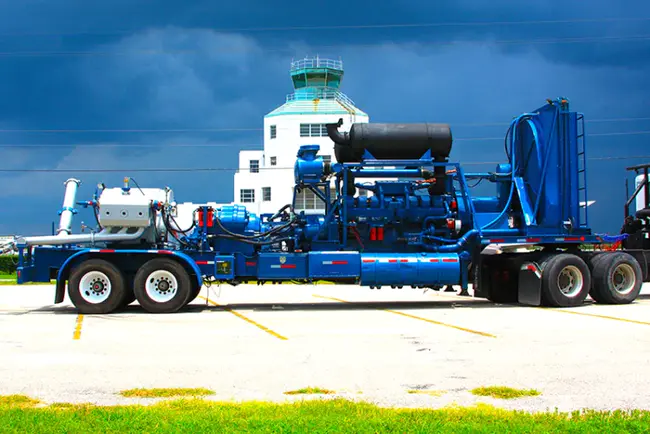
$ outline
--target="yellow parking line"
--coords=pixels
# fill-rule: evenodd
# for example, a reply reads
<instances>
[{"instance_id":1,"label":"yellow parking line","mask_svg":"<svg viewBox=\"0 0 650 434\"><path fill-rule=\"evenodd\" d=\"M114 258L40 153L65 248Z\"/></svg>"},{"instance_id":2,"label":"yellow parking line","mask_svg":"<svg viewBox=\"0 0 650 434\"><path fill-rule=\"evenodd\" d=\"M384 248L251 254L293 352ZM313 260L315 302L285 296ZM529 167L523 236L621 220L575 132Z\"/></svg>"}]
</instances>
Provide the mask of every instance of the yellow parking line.
<instances>
[{"instance_id":1,"label":"yellow parking line","mask_svg":"<svg viewBox=\"0 0 650 434\"><path fill-rule=\"evenodd\" d=\"M76 320L76 324L75 329L73 335L73 340L78 340L80 339L82 326L84 315L80 314L78 314Z\"/></svg>"},{"instance_id":2,"label":"yellow parking line","mask_svg":"<svg viewBox=\"0 0 650 434\"><path fill-rule=\"evenodd\" d=\"M282 340L288 340L288 338L279 334L275 332L247 317L243 315L238 312L234 311L230 308L213 301L208 298L201 296L197 297L202 299L214 306L224 307L225 310L240 318L249 323L257 327L275 337Z\"/></svg>"},{"instance_id":3,"label":"yellow parking line","mask_svg":"<svg viewBox=\"0 0 650 434\"><path fill-rule=\"evenodd\" d=\"M584 312L570 311L552 308L546 308L542 307L538 309L540 309L563 313L579 315L592 317L606 319L614 320L624 322L633 323L643 325L650 325L650 322L646 322L628 319L617 317L588 313Z\"/></svg>"},{"instance_id":4,"label":"yellow parking line","mask_svg":"<svg viewBox=\"0 0 650 434\"><path fill-rule=\"evenodd\" d=\"M479 335L486 337L496 338L496 336L491 334L461 327L437 321L430 319L417 316L401 312L388 309L381 309L377 309L387 312L392 313L410 318L419 320L434 324L443 326ZM345 300L332 297L321 296L319 295L313 294L314 297L336 301L344 303L350 303L355 304L355 302Z\"/></svg>"}]
</instances>

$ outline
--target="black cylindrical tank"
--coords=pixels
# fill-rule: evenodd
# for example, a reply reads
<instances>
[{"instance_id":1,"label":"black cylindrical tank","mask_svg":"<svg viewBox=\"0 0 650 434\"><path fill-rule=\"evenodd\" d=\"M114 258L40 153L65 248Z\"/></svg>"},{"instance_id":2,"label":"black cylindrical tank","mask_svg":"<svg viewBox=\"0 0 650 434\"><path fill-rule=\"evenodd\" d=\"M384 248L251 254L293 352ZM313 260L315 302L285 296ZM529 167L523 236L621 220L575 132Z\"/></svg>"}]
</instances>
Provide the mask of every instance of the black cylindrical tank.
<instances>
[{"instance_id":1,"label":"black cylindrical tank","mask_svg":"<svg viewBox=\"0 0 650 434\"><path fill-rule=\"evenodd\" d=\"M353 124L349 132L341 133L338 129L342 123L342 119L337 124L327 124L328 135L335 143L335 155L338 163L360 162L365 149L377 159L393 159L397 160L410 159L419 159L430 149L431 157L439 161L443 161L447 159L451 151L452 145L452 136L450 126L446 124L437 124L427 123L407 124L357 123Z\"/></svg>"}]
</instances>

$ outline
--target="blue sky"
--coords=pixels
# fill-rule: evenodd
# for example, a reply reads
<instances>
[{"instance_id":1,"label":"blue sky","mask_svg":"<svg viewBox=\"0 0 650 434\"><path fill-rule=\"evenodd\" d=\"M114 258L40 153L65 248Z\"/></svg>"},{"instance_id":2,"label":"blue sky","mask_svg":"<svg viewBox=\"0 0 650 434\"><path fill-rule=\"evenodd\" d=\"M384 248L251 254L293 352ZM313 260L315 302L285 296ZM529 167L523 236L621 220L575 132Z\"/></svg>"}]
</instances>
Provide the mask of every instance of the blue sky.
<instances>
[{"instance_id":1,"label":"blue sky","mask_svg":"<svg viewBox=\"0 0 650 434\"><path fill-rule=\"evenodd\" d=\"M595 0L585 6L552 0L536 4L502 0L342 2L275 2L273 7L248 0L235 2L115 0L111 3L73 0L0 0L0 144L24 145L20 147L0 147L0 169L125 169L118 173L1 173L0 234L34 234L48 232L61 204L64 180L73 175L83 180L80 198L89 198L97 182L118 185L123 176L132 175L142 186L172 186L179 201L231 201L233 171L240 148L261 148L262 117L282 103L291 86L287 70L292 59L315 54L343 59L345 67L343 89L375 122L450 122L456 139L502 137L512 116L541 106L547 97L568 96L574 108L585 113L588 133L601 134L650 131L650 120L605 120L650 117L650 19L650 3L638 0L626 2ZM650 160L650 158L588 161L590 198L597 201L589 214L594 230L618 232L623 215L625 167ZM590 158L648 156L649 134L589 136L588 153ZM464 163L504 161L502 140L457 140L451 158ZM126 169L161 167L223 167L221 172L169 173L138 173ZM118 132L110 130L213 129L246 129L238 132ZM353 26L421 23L433 25L385 28ZM103 132L33 132L44 129L95 129ZM219 144L212 147L172 147L168 145ZM493 165L472 165L470 170L493 169ZM507 125L467 126L467 124L502 123ZM92 221L88 212L76 220Z\"/></svg>"}]
</instances>

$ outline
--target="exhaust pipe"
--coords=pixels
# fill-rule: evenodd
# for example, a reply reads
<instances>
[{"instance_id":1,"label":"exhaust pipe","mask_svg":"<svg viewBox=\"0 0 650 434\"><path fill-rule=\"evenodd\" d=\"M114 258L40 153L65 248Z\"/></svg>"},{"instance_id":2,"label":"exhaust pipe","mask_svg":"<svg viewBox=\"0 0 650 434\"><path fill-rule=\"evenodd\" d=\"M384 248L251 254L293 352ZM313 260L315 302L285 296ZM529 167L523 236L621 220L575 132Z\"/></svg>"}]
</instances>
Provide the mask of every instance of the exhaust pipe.
<instances>
[{"instance_id":1,"label":"exhaust pipe","mask_svg":"<svg viewBox=\"0 0 650 434\"><path fill-rule=\"evenodd\" d=\"M93 244L99 242L126 241L136 240L142 236L146 228L138 228L137 232L129 233L123 232L129 229L126 228L119 232L113 233L106 229L98 233L69 235L63 236L58 235L52 236L45 236L23 237L17 238L16 244L21 246L36 245L53 245L76 244L84 244L88 243Z\"/></svg>"},{"instance_id":2,"label":"exhaust pipe","mask_svg":"<svg viewBox=\"0 0 650 434\"><path fill-rule=\"evenodd\" d=\"M82 181L70 177L64 184L66 186L64 199L61 214L59 227L57 231L57 236L67 236L71 234L72 220L74 213L74 207L78 188Z\"/></svg>"},{"instance_id":3,"label":"exhaust pipe","mask_svg":"<svg viewBox=\"0 0 650 434\"><path fill-rule=\"evenodd\" d=\"M338 129L343 123L343 119L339 119L337 123L326 124L326 128L328 136L336 145L350 146L350 137L348 132L341 133Z\"/></svg>"}]
</instances>

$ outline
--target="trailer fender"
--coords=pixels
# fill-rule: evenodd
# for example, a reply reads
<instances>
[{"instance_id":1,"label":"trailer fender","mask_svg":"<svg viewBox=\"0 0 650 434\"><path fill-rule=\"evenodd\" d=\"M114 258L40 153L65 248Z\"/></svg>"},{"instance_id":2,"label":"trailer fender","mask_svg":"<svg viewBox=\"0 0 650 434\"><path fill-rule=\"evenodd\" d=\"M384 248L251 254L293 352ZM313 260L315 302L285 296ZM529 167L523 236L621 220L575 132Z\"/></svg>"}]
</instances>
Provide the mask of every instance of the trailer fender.
<instances>
[{"instance_id":1,"label":"trailer fender","mask_svg":"<svg viewBox=\"0 0 650 434\"><path fill-rule=\"evenodd\" d=\"M195 274L199 289L203 284L202 273L199 267L193 259L185 253L165 250L154 251L148 250L112 250L84 249L70 256L63 264L59 270L57 276L55 298L55 304L63 302L65 295L65 284L68 279L70 270L73 263L83 256L89 256L93 258L123 253L149 255L170 255L178 258L179 262L189 267Z\"/></svg>"},{"instance_id":2,"label":"trailer fender","mask_svg":"<svg viewBox=\"0 0 650 434\"><path fill-rule=\"evenodd\" d=\"M75 259L90 253L90 249L86 249L78 252L74 254L67 258L60 268L57 274L56 285L55 298L54 303L57 304L63 302L65 295L65 283L69 275L69 270L71 266Z\"/></svg>"},{"instance_id":3,"label":"trailer fender","mask_svg":"<svg viewBox=\"0 0 650 434\"><path fill-rule=\"evenodd\" d=\"M518 302L521 304L533 306L541 306L541 291L542 287L541 283L542 279L542 272L538 264L534 262L526 261L520 267L518 279Z\"/></svg>"}]
</instances>

